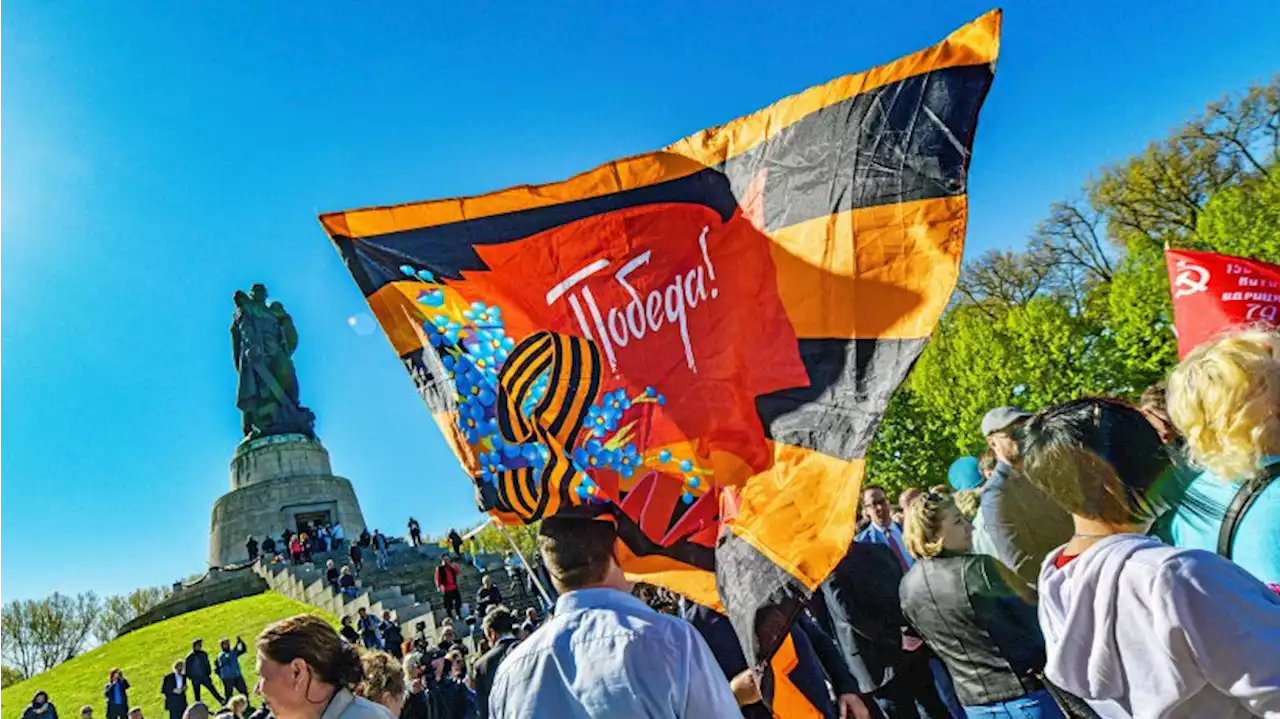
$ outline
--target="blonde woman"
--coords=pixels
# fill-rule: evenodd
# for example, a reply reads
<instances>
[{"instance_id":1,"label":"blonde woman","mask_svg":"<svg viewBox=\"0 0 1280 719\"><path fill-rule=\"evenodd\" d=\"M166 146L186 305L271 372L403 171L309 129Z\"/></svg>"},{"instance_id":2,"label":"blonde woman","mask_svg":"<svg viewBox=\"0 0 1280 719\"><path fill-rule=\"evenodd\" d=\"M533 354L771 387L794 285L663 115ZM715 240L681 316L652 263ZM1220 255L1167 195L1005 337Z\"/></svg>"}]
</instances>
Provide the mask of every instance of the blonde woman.
<instances>
[{"instance_id":1,"label":"blonde woman","mask_svg":"<svg viewBox=\"0 0 1280 719\"><path fill-rule=\"evenodd\" d=\"M1195 478L1159 533L1176 547L1203 549L1224 555L1264 582L1280 586L1280 481L1275 481L1280 472L1280 333L1258 330L1246 330L1225 335L1193 350L1170 375L1167 390L1169 416L1185 439L1188 458L1202 473ZM1234 502L1237 506L1235 526L1224 522Z\"/></svg>"},{"instance_id":2,"label":"blonde woman","mask_svg":"<svg viewBox=\"0 0 1280 719\"><path fill-rule=\"evenodd\" d=\"M915 498L908 507L904 532L907 549L917 559L900 584L900 597L905 618L948 667L959 699L968 717L1002 717L1054 718L1064 716L1037 676L1045 664L1044 640L1040 632L1035 608L1017 596L1006 576L1016 583L1017 577L991 556L971 553L972 527L950 496L932 492Z\"/></svg>"}]
</instances>

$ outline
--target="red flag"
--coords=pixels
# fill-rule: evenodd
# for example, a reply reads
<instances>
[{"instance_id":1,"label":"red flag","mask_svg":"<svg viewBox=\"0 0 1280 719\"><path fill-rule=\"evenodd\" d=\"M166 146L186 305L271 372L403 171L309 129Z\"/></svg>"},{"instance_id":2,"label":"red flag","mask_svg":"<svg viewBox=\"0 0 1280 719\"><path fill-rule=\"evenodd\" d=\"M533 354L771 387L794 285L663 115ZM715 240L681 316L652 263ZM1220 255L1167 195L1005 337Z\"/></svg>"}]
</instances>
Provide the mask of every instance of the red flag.
<instances>
[{"instance_id":1,"label":"red flag","mask_svg":"<svg viewBox=\"0 0 1280 719\"><path fill-rule=\"evenodd\" d=\"M1179 358L1184 357L1198 345L1231 328L1252 325L1280 327L1280 266L1256 260L1204 252L1180 250L1166 250L1166 255L1179 347Z\"/></svg>"}]
</instances>

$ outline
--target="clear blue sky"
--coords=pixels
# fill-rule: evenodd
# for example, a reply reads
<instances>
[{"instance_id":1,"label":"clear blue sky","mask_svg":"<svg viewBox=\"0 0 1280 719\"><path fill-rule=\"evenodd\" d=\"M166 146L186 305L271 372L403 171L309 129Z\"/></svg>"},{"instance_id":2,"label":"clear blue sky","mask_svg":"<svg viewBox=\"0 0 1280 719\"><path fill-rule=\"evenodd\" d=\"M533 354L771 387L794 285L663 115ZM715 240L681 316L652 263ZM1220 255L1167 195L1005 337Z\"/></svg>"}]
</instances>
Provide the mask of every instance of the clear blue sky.
<instances>
[{"instance_id":1,"label":"clear blue sky","mask_svg":"<svg viewBox=\"0 0 1280 719\"><path fill-rule=\"evenodd\" d=\"M337 473L352 478L370 524L400 534L410 512L432 533L478 521L471 490L385 339L373 329L364 302L315 220L318 211L484 192L517 183L554 181L618 156L645 151L838 75L858 71L928 45L990 7L976 2L698 3L549 3L538 3L82 2L10 2L3 10L3 269L2 282L3 406L3 600L90 589L106 594L168 582L204 567L211 505L228 488L227 465L240 436L228 329L234 291L260 281L292 311L302 338L296 358L304 402L313 408ZM1280 5L1266 1L1230 3L1230 11L1199 3L1151 2L1146 10L1112 8L1113 2L1045 3L1026 1L1007 6L1002 58L981 122L972 168L970 252L1020 244L1050 203L1072 193L1102 163L1134 153L1212 100L1279 71Z\"/></svg>"}]
</instances>

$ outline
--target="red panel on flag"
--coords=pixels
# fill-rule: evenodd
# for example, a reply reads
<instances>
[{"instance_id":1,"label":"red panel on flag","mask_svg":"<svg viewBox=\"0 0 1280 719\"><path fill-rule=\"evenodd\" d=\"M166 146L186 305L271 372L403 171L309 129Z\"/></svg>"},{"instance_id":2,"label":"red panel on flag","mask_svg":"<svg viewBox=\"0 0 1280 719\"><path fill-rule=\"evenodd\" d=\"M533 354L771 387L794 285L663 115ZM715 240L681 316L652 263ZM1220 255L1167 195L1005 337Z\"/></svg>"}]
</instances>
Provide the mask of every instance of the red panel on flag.
<instances>
[{"instance_id":1,"label":"red panel on flag","mask_svg":"<svg viewBox=\"0 0 1280 719\"><path fill-rule=\"evenodd\" d=\"M1229 329L1245 326L1280 327L1280 266L1256 260L1198 251L1168 250L1166 255L1178 340L1179 358L1184 357L1198 345Z\"/></svg>"}]
</instances>

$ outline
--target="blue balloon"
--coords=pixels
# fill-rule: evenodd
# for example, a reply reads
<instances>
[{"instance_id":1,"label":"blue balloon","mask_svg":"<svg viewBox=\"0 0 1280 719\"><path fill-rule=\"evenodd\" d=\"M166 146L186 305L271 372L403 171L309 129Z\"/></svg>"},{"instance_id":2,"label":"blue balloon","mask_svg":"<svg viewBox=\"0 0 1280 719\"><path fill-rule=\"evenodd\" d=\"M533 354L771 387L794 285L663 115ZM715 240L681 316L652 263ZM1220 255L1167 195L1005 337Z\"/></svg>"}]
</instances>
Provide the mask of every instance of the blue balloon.
<instances>
[{"instance_id":1,"label":"blue balloon","mask_svg":"<svg viewBox=\"0 0 1280 719\"><path fill-rule=\"evenodd\" d=\"M979 469L979 459L970 455L954 461L948 471L948 481L951 487L958 491L973 489L981 485L984 479Z\"/></svg>"}]
</instances>

